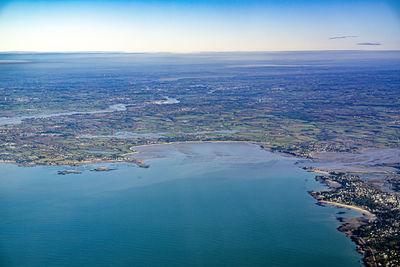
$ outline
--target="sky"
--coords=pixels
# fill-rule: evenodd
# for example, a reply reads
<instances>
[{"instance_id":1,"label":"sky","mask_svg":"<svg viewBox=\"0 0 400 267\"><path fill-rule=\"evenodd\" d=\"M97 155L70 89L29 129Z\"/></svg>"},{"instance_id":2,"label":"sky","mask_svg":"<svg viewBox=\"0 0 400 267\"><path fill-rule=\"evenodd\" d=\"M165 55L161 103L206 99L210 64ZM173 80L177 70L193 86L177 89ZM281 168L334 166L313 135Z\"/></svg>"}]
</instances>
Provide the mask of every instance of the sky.
<instances>
[{"instance_id":1,"label":"sky","mask_svg":"<svg viewBox=\"0 0 400 267\"><path fill-rule=\"evenodd\" d=\"M0 51L71 52L82 51L155 52L172 52L179 53L221 51L291 51L314 50L400 50L400 1L394 0L271 0L177 0L173 1L151 0L113 0L0 0Z\"/></svg>"}]
</instances>

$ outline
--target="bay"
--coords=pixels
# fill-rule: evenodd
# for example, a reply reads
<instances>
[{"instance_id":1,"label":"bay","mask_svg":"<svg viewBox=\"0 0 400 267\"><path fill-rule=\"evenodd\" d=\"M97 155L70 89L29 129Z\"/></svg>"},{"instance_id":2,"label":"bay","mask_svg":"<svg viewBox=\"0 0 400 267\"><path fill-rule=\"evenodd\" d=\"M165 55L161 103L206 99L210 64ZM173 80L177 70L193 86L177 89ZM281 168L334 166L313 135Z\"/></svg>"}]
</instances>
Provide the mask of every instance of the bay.
<instances>
[{"instance_id":1,"label":"bay","mask_svg":"<svg viewBox=\"0 0 400 267\"><path fill-rule=\"evenodd\" d=\"M336 219L336 213L344 209L318 206L307 190L323 188L314 178L314 174L306 172L295 165L296 160L262 150L259 146L245 143L190 143L136 148L140 153L132 155L145 160L152 167L145 169L126 163L94 164L76 167L60 166L19 167L11 164L0 164L0 266L361 266L361 256L356 251L353 243L336 229L340 224ZM58 170L78 170L83 174L57 175ZM97 167L105 167L117 169L109 172L97 172L89 171Z\"/></svg>"}]
</instances>

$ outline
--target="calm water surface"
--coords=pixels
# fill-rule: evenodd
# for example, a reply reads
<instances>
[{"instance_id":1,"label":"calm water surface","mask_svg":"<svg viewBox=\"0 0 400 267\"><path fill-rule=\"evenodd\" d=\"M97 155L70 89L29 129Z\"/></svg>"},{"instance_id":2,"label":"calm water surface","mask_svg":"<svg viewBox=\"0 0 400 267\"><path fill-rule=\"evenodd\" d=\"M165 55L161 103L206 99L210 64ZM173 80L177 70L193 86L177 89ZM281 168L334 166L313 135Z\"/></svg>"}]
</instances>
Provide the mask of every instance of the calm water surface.
<instances>
[{"instance_id":1,"label":"calm water surface","mask_svg":"<svg viewBox=\"0 0 400 267\"><path fill-rule=\"evenodd\" d=\"M244 144L212 144L208 143L145 147L140 148L142 157L152 166L146 170L126 163L93 165L74 167L19 167L9 164L0 164L0 266L343 266L361 266L361 257L355 250L354 244L335 228L340 224L335 217L340 208L317 206L306 190L321 188L312 175L296 167L294 159L285 158L262 150L256 145ZM78 169L83 174L57 175L57 170ZM94 172L90 170L101 165L118 169L108 172Z\"/></svg>"}]
</instances>

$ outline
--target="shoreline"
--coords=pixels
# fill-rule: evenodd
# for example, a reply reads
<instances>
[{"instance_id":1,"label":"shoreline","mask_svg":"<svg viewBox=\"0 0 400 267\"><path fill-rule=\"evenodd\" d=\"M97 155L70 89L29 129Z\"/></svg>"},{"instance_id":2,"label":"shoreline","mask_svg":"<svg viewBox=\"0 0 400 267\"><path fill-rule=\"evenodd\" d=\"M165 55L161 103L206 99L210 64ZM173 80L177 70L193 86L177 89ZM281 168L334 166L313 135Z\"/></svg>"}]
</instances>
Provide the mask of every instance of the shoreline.
<instances>
[{"instance_id":1,"label":"shoreline","mask_svg":"<svg viewBox=\"0 0 400 267\"><path fill-rule=\"evenodd\" d=\"M362 226L377 220L377 216L371 212L363 208L354 205L350 205L342 203L324 200L322 196L319 193L327 190L322 190L318 191L307 191L317 202L316 204L321 206L328 205L343 208L350 209L361 213L361 216L350 218L336 217L338 221L343 224L336 228L339 231L343 233L355 243L357 252L364 256L362 259L365 266L376 266L376 259L371 247L367 245L362 237L358 235L356 231ZM321 176L317 176L316 175L315 180L328 186L328 190L332 190L337 190L338 188L331 185L328 179L321 179ZM324 177L327 177L330 173L325 174L323 171L316 169L307 169L308 172L322 173Z\"/></svg>"},{"instance_id":2,"label":"shoreline","mask_svg":"<svg viewBox=\"0 0 400 267\"><path fill-rule=\"evenodd\" d=\"M25 167L46 166L68 166L72 167L85 165L89 164L106 163L122 163L124 162L129 163L133 163L139 166L140 167L147 168L150 166L141 160L130 158L124 158L122 159L102 160L103 159L97 160L73 161L64 162L60 163L49 163L39 164L41 163L25 164L18 163L15 161L7 160L0 160L0 163L11 164L17 165L17 166L21 167Z\"/></svg>"},{"instance_id":3,"label":"shoreline","mask_svg":"<svg viewBox=\"0 0 400 267\"><path fill-rule=\"evenodd\" d=\"M315 192L319 192L317 191L309 191L309 192L313 197L315 199L318 201L317 203L325 204L338 207L346 208L360 212L364 215L366 215L372 218L375 218L376 220L376 216L374 214L367 210L357 206L344 204L342 203L335 202L323 200L318 198L314 195L311 193ZM307 171L317 173L329 175L330 174L329 172L317 169L307 169ZM329 188L330 189L335 189L330 184L325 182L326 185L327 184ZM321 183L324 183L320 180L316 179Z\"/></svg>"},{"instance_id":4,"label":"shoreline","mask_svg":"<svg viewBox=\"0 0 400 267\"><path fill-rule=\"evenodd\" d=\"M376 218L376 216L372 213L362 208L356 206L350 205L345 204L336 202L321 200L319 200L318 203L325 204L338 207L350 209L362 213L363 216L360 217L368 217L368 219L373 220L377 219Z\"/></svg>"}]
</instances>

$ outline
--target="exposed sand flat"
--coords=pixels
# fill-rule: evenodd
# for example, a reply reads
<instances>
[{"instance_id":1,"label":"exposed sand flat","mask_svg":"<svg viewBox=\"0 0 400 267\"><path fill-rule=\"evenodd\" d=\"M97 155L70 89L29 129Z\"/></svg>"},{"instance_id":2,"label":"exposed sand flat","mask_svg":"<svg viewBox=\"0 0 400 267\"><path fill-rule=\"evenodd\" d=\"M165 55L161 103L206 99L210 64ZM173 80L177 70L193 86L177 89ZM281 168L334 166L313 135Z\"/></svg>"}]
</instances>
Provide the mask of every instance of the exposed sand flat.
<instances>
[{"instance_id":1,"label":"exposed sand flat","mask_svg":"<svg viewBox=\"0 0 400 267\"><path fill-rule=\"evenodd\" d=\"M313 171L311 172L318 173L325 174L329 175L330 173L327 171L325 171L317 169L310 170Z\"/></svg>"},{"instance_id":2,"label":"exposed sand flat","mask_svg":"<svg viewBox=\"0 0 400 267\"><path fill-rule=\"evenodd\" d=\"M164 146L170 147L178 145L193 144L200 144L204 143L209 144L216 143L216 144L220 143L224 143L228 144L232 143L255 144L256 144L256 142L242 141L180 141L178 142L163 142L159 143L149 144L134 146L130 148L133 152L132 153L141 153L141 152L145 151L146 148L157 147L166 147ZM128 155L131 154L131 153L126 154Z\"/></svg>"},{"instance_id":3,"label":"exposed sand flat","mask_svg":"<svg viewBox=\"0 0 400 267\"><path fill-rule=\"evenodd\" d=\"M245 141L188 141L186 142L181 142L135 146L131 147L131 150L137 152L134 154L127 154L126 157L145 161L160 158L198 158L202 160L217 157L222 160L226 160L228 162L253 162L251 163L260 162L268 162L272 160L276 160L284 156L277 153L272 153L261 148L258 144ZM257 153L253 153L252 156L246 155L249 149L253 150L256 148Z\"/></svg>"},{"instance_id":4,"label":"exposed sand flat","mask_svg":"<svg viewBox=\"0 0 400 267\"><path fill-rule=\"evenodd\" d=\"M386 165L400 162L400 149L368 149L366 150L361 150L356 153L340 153L332 152L316 153L312 155L313 161L312 166L320 170L329 172L330 171L357 172L364 173L371 172L382 173L399 171L396 168Z\"/></svg>"}]
</instances>

